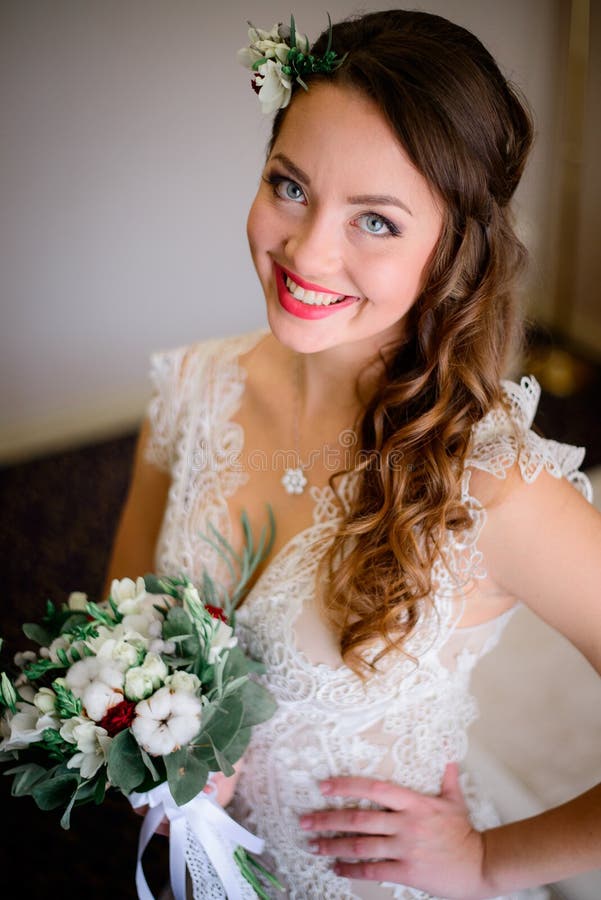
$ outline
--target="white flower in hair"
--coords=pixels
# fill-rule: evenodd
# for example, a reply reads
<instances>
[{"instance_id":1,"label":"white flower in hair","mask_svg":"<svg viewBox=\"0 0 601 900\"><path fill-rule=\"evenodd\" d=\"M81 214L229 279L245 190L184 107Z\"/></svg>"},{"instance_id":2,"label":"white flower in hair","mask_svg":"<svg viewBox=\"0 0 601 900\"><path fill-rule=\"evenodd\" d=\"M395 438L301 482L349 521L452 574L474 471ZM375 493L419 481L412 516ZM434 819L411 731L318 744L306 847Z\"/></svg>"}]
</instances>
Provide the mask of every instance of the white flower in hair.
<instances>
[{"instance_id":1,"label":"white flower in hair","mask_svg":"<svg viewBox=\"0 0 601 900\"><path fill-rule=\"evenodd\" d=\"M280 108L286 107L290 101L292 90L292 82L289 76L284 73L281 62L269 59L256 70L255 83L258 90L258 96L263 114L269 114Z\"/></svg>"},{"instance_id":2,"label":"white flower in hair","mask_svg":"<svg viewBox=\"0 0 601 900\"><path fill-rule=\"evenodd\" d=\"M256 28L249 22L249 45L239 50L237 54L238 61L253 72L251 83L253 88L259 97L263 113L269 114L288 105L291 99L292 87L295 81L307 91L304 76L314 73L332 73L343 63L347 53L340 59L331 48L332 31L330 18L328 13L329 28L328 41L325 53L321 57L316 57L310 53L310 44L307 36L296 31L296 27L293 15L289 27L277 23L269 32Z\"/></svg>"}]
</instances>

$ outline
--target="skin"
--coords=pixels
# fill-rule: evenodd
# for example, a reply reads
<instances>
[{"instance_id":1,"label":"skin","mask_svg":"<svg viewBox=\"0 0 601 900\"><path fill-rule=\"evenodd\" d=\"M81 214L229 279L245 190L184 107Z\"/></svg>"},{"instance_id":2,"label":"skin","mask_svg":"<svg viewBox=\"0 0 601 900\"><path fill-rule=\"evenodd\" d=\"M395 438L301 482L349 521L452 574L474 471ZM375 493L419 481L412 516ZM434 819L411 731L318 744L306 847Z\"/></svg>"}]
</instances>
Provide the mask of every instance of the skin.
<instances>
[{"instance_id":1,"label":"skin","mask_svg":"<svg viewBox=\"0 0 601 900\"><path fill-rule=\"evenodd\" d=\"M319 421L354 403L351 387L358 372L391 340L402 335L404 316L417 297L440 232L443 210L424 179L412 166L376 106L356 92L329 85L315 85L294 98L263 176L277 175L287 178L276 187L262 180L248 219L248 239L255 267L265 293L267 313L283 379L289 378L291 355L301 353L303 361L300 430L312 434ZM449 761L438 796L426 796L398 784L363 778L333 778L321 785L324 796L372 800L381 809L322 809L302 818L301 825L313 838L313 852L330 858L337 873L352 878L401 883L456 900L479 900L554 881L601 865L601 788L600 784L561 806L534 817L480 833L472 827L459 786L457 764ZM511 606L518 598L577 647L597 671L601 673L601 605L597 596L601 577L601 516L567 481L542 472L533 484L526 484L515 466L502 482L479 470L472 471L471 492L487 509L488 517L479 539L493 594L499 592ZM148 426L142 432L130 490L118 531L106 583L129 572L150 570L170 479L143 460ZM337 293L359 297L361 301L325 319L310 321L291 316L279 304L273 273L274 260L300 277ZM410 213L385 204L350 204L348 197L362 193L393 194L409 207ZM380 215L397 224L403 236L389 238L369 233ZM282 154L309 176L310 184L302 183L275 155ZM232 794L235 780L221 779L219 800L226 805Z\"/></svg>"},{"instance_id":2,"label":"skin","mask_svg":"<svg viewBox=\"0 0 601 900\"><path fill-rule=\"evenodd\" d=\"M415 301L424 280L425 269L439 238L442 225L442 206L422 175L416 170L376 106L359 92L324 84L296 94L267 163L247 221L248 240L254 264L265 295L269 325L277 341L291 353L302 353L304 374L301 395L301 428L325 410L353 404L352 391L355 376L376 356L379 348L402 335L404 315ZM329 291L359 298L359 302L315 322L292 316L279 304L272 262ZM384 203L351 203L349 198L365 195L394 195L407 209ZM384 221L388 219L401 234L393 237ZM310 184L289 167L286 159L307 176ZM270 175L286 179L276 186L268 183Z\"/></svg>"}]
</instances>

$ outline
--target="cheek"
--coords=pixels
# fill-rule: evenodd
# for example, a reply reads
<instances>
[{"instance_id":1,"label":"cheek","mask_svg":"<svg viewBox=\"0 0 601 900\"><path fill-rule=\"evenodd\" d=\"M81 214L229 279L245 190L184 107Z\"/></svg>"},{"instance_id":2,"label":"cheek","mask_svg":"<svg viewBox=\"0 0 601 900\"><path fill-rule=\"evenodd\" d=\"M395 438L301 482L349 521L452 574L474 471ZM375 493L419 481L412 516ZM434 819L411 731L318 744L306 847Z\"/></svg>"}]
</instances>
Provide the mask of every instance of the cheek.
<instances>
[{"instance_id":1,"label":"cheek","mask_svg":"<svg viewBox=\"0 0 601 900\"><path fill-rule=\"evenodd\" d=\"M261 191L252 203L247 219L247 237L252 251L269 248L277 239L277 223L272 204L263 197Z\"/></svg>"},{"instance_id":2,"label":"cheek","mask_svg":"<svg viewBox=\"0 0 601 900\"><path fill-rule=\"evenodd\" d=\"M252 250L257 242L257 236L260 217L257 213L258 199L256 197L251 206L247 218L246 227L247 239Z\"/></svg>"}]
</instances>

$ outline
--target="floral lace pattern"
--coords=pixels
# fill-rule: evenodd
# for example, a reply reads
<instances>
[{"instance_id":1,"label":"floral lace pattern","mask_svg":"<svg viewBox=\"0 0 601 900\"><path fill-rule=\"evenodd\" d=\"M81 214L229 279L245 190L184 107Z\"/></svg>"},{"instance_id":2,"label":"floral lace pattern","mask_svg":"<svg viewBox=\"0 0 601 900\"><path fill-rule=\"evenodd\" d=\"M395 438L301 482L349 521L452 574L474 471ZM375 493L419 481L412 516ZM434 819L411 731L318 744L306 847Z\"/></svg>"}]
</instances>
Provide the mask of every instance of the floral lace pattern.
<instances>
[{"instance_id":1,"label":"floral lace pattern","mask_svg":"<svg viewBox=\"0 0 601 900\"><path fill-rule=\"evenodd\" d=\"M585 450L541 438L530 430L541 390L534 378L523 378L520 384L502 382L511 411L493 410L474 429L473 448L462 481L462 496L471 514L472 526L461 534L448 533L433 571L433 603L423 607L420 622L407 643L407 655L386 655L378 672L363 683L342 661L335 647L314 659L315 646L328 647L326 628L316 610L318 564L339 523L342 511L331 487L311 487L314 523L287 543L260 576L238 614L239 636L247 649L267 664L264 681L279 702L275 717L255 729L229 813L267 842L266 863L286 886L286 896L300 900L385 900L424 900L430 895L404 886L350 881L334 875L327 860L309 853L306 834L297 826L300 814L326 806L316 782L332 775L357 774L388 779L427 793L438 793L446 762L466 758L469 726L478 713L469 689L470 674L478 660L496 644L512 612L476 628L456 628L462 609L462 589L472 579L485 577L484 561L476 543L487 513L469 491L472 466L503 478L516 460L525 481L533 481L541 471L569 479L590 500L590 481L578 470ZM211 523L228 539L232 532L226 499L249 477L238 465L244 438L241 427L231 421L242 400L246 374L236 360L267 332L259 331L154 354L150 362L154 393L148 410L152 431L147 458L171 473L172 482L156 555L156 571L182 572L197 580L205 567L226 581L228 574L216 551L198 536ZM472 820L479 829L498 823L495 811L468 772L463 774L463 785ZM339 479L342 506L349 504L355 483L352 474ZM188 852L193 872L203 869L190 844Z\"/></svg>"}]
</instances>

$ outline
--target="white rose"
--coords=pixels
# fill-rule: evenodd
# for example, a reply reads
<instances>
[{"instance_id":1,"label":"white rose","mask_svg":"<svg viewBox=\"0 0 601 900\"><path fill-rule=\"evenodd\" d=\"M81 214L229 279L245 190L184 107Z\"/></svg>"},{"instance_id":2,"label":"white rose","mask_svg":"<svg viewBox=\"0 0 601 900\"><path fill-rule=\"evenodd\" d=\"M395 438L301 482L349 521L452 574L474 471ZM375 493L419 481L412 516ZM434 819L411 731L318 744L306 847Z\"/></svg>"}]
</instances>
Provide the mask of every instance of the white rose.
<instances>
[{"instance_id":1,"label":"white rose","mask_svg":"<svg viewBox=\"0 0 601 900\"><path fill-rule=\"evenodd\" d=\"M33 702L37 709L43 714L51 714L55 712L56 708L56 694L51 688L43 687L34 695Z\"/></svg>"},{"instance_id":2,"label":"white rose","mask_svg":"<svg viewBox=\"0 0 601 900\"><path fill-rule=\"evenodd\" d=\"M76 592L71 592L68 598L67 604L70 610L77 611L85 611L88 599L88 595L86 593L75 591Z\"/></svg>"},{"instance_id":3,"label":"white rose","mask_svg":"<svg viewBox=\"0 0 601 900\"><path fill-rule=\"evenodd\" d=\"M138 701L150 696L154 689L153 680L149 672L146 671L140 666L129 669L125 674L125 682L124 687L125 697L129 700Z\"/></svg>"},{"instance_id":4,"label":"white rose","mask_svg":"<svg viewBox=\"0 0 601 900\"><path fill-rule=\"evenodd\" d=\"M182 691L196 694L201 686L201 680L194 674L181 670L177 670L165 679L165 685L169 687L172 691Z\"/></svg>"},{"instance_id":5,"label":"white rose","mask_svg":"<svg viewBox=\"0 0 601 900\"><path fill-rule=\"evenodd\" d=\"M223 621L219 620L215 620L216 624L211 641L209 652L209 663L214 663L222 651L233 648L237 643L237 638L233 634L233 629Z\"/></svg>"},{"instance_id":6,"label":"white rose","mask_svg":"<svg viewBox=\"0 0 601 900\"><path fill-rule=\"evenodd\" d=\"M73 755L67 763L67 768L79 768L83 778L91 778L106 761L111 740L105 729L82 717L75 716L67 720L60 730L61 735L65 741L75 744L79 752Z\"/></svg>"},{"instance_id":7,"label":"white rose","mask_svg":"<svg viewBox=\"0 0 601 900\"><path fill-rule=\"evenodd\" d=\"M128 640L122 639L117 640L113 639L109 639L103 643L98 653L97 658L114 662L118 668L124 670L139 663L145 648L142 640L133 643Z\"/></svg>"},{"instance_id":8,"label":"white rose","mask_svg":"<svg viewBox=\"0 0 601 900\"><path fill-rule=\"evenodd\" d=\"M125 640L144 649L147 647L147 639L141 634L133 628L126 625L124 619L121 623L110 629L104 626L97 627L98 636L88 639L87 644L94 654L99 657L110 658L117 642L121 640Z\"/></svg>"},{"instance_id":9,"label":"white rose","mask_svg":"<svg viewBox=\"0 0 601 900\"><path fill-rule=\"evenodd\" d=\"M155 689L159 687L163 684L165 679L168 674L168 668L159 655L155 653L149 652L146 656L142 664L142 668L150 675L153 681L153 685Z\"/></svg>"},{"instance_id":10,"label":"white rose","mask_svg":"<svg viewBox=\"0 0 601 900\"><path fill-rule=\"evenodd\" d=\"M142 748L152 756L167 755L192 740L200 730L202 707L200 699L186 691L172 691L166 687L162 687L149 698L138 703L135 710L136 714L131 726L132 733Z\"/></svg>"},{"instance_id":11,"label":"white rose","mask_svg":"<svg viewBox=\"0 0 601 900\"><path fill-rule=\"evenodd\" d=\"M127 698L131 700L140 700L147 697L163 684L168 674L168 668L157 653L148 652L141 666L134 667L128 670L125 675L125 693Z\"/></svg>"}]
</instances>

